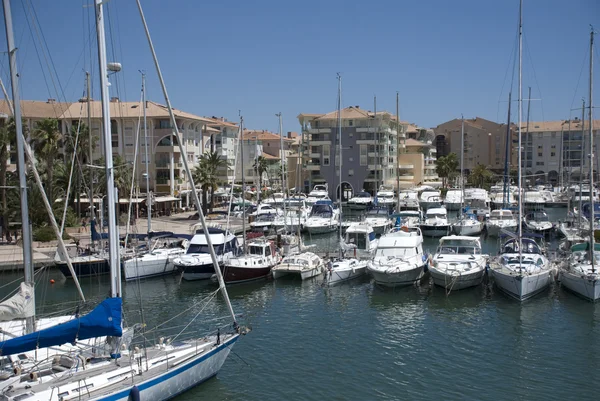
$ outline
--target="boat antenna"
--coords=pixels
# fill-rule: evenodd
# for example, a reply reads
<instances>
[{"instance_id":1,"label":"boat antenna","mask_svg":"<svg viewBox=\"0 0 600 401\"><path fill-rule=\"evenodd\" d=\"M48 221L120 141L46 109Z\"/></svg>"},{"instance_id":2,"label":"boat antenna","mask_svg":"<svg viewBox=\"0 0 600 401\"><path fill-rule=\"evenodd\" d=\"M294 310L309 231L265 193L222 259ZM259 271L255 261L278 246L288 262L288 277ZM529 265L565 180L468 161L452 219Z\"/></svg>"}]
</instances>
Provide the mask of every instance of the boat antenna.
<instances>
[{"instance_id":1,"label":"boat antenna","mask_svg":"<svg viewBox=\"0 0 600 401\"><path fill-rule=\"evenodd\" d=\"M595 273L594 242L595 242L594 233L594 218L595 220L594 193L594 157L593 118L592 119L593 107L593 60L594 28L590 24L590 65L589 88L589 125L590 147L590 193L591 205L590 232L590 257L592 272ZM582 125L585 123L582 120Z\"/></svg>"},{"instance_id":2,"label":"boat antenna","mask_svg":"<svg viewBox=\"0 0 600 401\"><path fill-rule=\"evenodd\" d=\"M343 192L342 183L342 149L341 134L342 128L341 107L342 97L341 99L342 83L342 78L340 73L338 71L337 75L338 83L338 114L337 118L338 132L338 143L339 165L338 167L339 171L339 184L338 201L338 205L340 212L339 233L340 243L343 239L342 234L343 211L342 210L342 196ZM339 252L339 256L341 260L342 254L342 248L340 245Z\"/></svg>"},{"instance_id":3,"label":"boat antenna","mask_svg":"<svg viewBox=\"0 0 600 401\"><path fill-rule=\"evenodd\" d=\"M241 172L242 188L242 216L243 248L243 253L245 257L246 255L247 243L246 238L247 240L246 231L246 212L245 189L245 174L244 172L245 168L243 165L244 161L243 142L243 117L240 113L240 137L241 141L240 152L240 157L242 164ZM233 188L232 191L233 194Z\"/></svg>"},{"instance_id":4,"label":"boat antenna","mask_svg":"<svg viewBox=\"0 0 600 401\"><path fill-rule=\"evenodd\" d=\"M461 155L460 166L461 188L461 199L460 214L461 220L463 219L464 199L465 195L464 188L464 135L465 137L464 129L464 117L461 113Z\"/></svg>"},{"instance_id":5,"label":"boat antenna","mask_svg":"<svg viewBox=\"0 0 600 401\"><path fill-rule=\"evenodd\" d=\"M506 138L505 153L504 176L503 201L503 208L507 208L510 202L510 195L509 188L510 182L509 159L509 149L512 143L511 139L511 128L510 124L511 114L511 100L512 92L509 92L508 105L507 131Z\"/></svg>"},{"instance_id":6,"label":"boat antenna","mask_svg":"<svg viewBox=\"0 0 600 401\"><path fill-rule=\"evenodd\" d=\"M280 112L275 115L278 117L279 123L280 148L280 157L282 180L282 190L284 199L283 203L284 221L284 231L286 234L288 230L287 223L287 218L286 201L287 197L286 193L287 189L286 180L286 159L284 149L283 133L282 124L282 113Z\"/></svg>"}]
</instances>

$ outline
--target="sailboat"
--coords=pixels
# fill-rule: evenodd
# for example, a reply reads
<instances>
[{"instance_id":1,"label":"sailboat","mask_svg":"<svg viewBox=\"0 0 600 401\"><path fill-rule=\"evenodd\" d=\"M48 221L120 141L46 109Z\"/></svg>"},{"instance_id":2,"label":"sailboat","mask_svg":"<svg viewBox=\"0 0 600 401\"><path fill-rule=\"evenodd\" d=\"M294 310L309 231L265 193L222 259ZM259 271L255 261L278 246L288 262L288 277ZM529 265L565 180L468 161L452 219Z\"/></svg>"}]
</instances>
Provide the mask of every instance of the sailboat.
<instances>
[{"instance_id":1,"label":"sailboat","mask_svg":"<svg viewBox=\"0 0 600 401\"><path fill-rule=\"evenodd\" d=\"M58 325L0 342L0 356L14 355L13 361L18 361L17 354L106 336L103 346L83 352L53 356L51 363L24 370L15 363L12 375L2 378L2 395L5 400L55 401L72 399L101 400L162 400L171 398L217 374L239 336L240 332L220 271L216 270L222 292L233 321L224 331L219 330L206 336L188 340L160 339L156 346L139 348L131 345L134 333L139 326L123 329L120 269L115 214L115 192L109 190L107 195L109 208L108 234L109 239L111 295L89 313ZM96 0L95 7L101 88L104 146L107 188L114 188L107 74L103 6L102 0ZM139 1L138 6L147 35L173 124L175 120ZM3 0L10 55L14 57L14 45L12 39L12 26L9 0ZM208 237L213 264L217 266L215 253ZM19 108L15 106L15 120L20 121L21 117ZM25 194L23 213L25 224L27 207ZM193 195L199 207L197 193L192 182ZM201 208L198 208L201 222L205 224ZM13 89L13 99L17 105L18 100ZM184 157L184 167L189 174L189 169ZM17 65L12 59L11 70ZM174 133L179 139L179 133L176 127Z\"/></svg>"},{"instance_id":2,"label":"sailboat","mask_svg":"<svg viewBox=\"0 0 600 401\"><path fill-rule=\"evenodd\" d=\"M600 248L599 244L595 244L594 231L594 218L589 218L589 240L583 243L574 245L570 248L571 253L567 262L563 264L559 275L561 283L564 287L585 298L593 302L600 299L600 273L596 266L596 262L600 256ZM593 119L592 115L593 107L592 97L593 89L593 51L594 31L592 27L590 35L590 57L589 100L589 131L590 149L594 149L593 124ZM590 188L594 188L594 158L590 156Z\"/></svg>"},{"instance_id":3,"label":"sailboat","mask_svg":"<svg viewBox=\"0 0 600 401\"><path fill-rule=\"evenodd\" d=\"M458 235L480 235L484 224L477 220L476 216L472 214L465 214L464 209L464 201L465 197L464 190L464 173L463 169L464 153L464 118L463 116L461 126L461 164L460 166L461 170L460 174L461 180L461 196L460 217L458 221L452 225L453 231Z\"/></svg>"},{"instance_id":4,"label":"sailboat","mask_svg":"<svg viewBox=\"0 0 600 401\"><path fill-rule=\"evenodd\" d=\"M367 260L359 260L355 258L348 258L344 256L343 248L348 248L345 243L342 236L342 168L343 164L342 151L342 138L341 131L342 127L341 106L341 89L342 79L340 74L338 74L338 140L339 168L339 179L338 206L340 213L339 235L340 245L338 258L331 261L326 272L326 281L327 285L332 285L360 277L366 273L367 264ZM350 244L356 246L359 244Z\"/></svg>"},{"instance_id":5,"label":"sailboat","mask_svg":"<svg viewBox=\"0 0 600 401\"><path fill-rule=\"evenodd\" d=\"M523 224L519 223L516 235L508 232L503 232L510 237L503 245L499 256L490 266L490 271L497 287L506 294L518 300L522 301L530 298L544 290L550 285L552 278L549 262L544 253L533 237L524 238L523 231ZM521 134L522 116L522 0L520 0L519 15L519 69L518 120L518 139L519 143L518 172L518 193L522 194L522 140ZM523 222L523 196L519 196L518 203L518 221Z\"/></svg>"}]
</instances>

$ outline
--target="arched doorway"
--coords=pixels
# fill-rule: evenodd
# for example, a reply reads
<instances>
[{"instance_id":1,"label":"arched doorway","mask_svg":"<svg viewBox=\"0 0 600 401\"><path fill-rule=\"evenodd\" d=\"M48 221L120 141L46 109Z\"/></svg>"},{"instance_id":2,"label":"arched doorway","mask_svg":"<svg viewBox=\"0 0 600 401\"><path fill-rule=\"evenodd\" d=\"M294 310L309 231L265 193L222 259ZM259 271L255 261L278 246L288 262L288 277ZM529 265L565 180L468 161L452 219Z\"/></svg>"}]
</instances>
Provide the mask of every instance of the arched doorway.
<instances>
[{"instance_id":1,"label":"arched doorway","mask_svg":"<svg viewBox=\"0 0 600 401\"><path fill-rule=\"evenodd\" d=\"M346 182L342 182L342 202L347 202L353 195L353 189L350 183ZM336 200L339 199L340 195L340 185L338 185L336 191Z\"/></svg>"},{"instance_id":2,"label":"arched doorway","mask_svg":"<svg viewBox=\"0 0 600 401\"><path fill-rule=\"evenodd\" d=\"M547 175L548 182L554 186L555 186L558 184L559 178L559 174L557 171L553 170L549 172L548 173L548 177Z\"/></svg>"}]
</instances>

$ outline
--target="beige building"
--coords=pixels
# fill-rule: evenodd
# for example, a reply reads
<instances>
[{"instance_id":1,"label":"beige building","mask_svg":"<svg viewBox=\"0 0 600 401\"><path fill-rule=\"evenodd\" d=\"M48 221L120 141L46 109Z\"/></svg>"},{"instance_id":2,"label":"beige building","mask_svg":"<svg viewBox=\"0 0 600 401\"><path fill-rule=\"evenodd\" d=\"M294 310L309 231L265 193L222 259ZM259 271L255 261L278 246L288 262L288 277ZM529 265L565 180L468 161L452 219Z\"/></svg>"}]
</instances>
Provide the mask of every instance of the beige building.
<instances>
[{"instance_id":1,"label":"beige building","mask_svg":"<svg viewBox=\"0 0 600 401\"><path fill-rule=\"evenodd\" d=\"M426 142L410 138L405 140L405 150L399 156L398 170L399 174L399 182L401 187L413 187L422 184L437 187L441 185L439 178L436 171L436 148L430 141Z\"/></svg>"}]
</instances>

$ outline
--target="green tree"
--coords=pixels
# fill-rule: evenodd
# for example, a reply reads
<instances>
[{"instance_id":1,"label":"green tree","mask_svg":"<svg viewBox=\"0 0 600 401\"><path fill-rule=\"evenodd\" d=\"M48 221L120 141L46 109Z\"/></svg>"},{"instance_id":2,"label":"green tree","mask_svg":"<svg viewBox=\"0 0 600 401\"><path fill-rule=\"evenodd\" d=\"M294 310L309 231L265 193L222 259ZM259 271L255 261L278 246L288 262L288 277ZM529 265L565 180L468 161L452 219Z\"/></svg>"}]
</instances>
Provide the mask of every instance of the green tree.
<instances>
[{"instance_id":1,"label":"green tree","mask_svg":"<svg viewBox=\"0 0 600 401\"><path fill-rule=\"evenodd\" d=\"M50 118L36 122L36 127L33 133L32 145L39 162L43 165L45 172L45 191L50 202L54 202L55 199L54 194L53 180L54 164L59 154L58 150L61 145L61 135L58 124L58 120Z\"/></svg>"},{"instance_id":2,"label":"green tree","mask_svg":"<svg viewBox=\"0 0 600 401\"><path fill-rule=\"evenodd\" d=\"M493 177L493 173L488 169L488 167L482 164L478 164L471 172L468 178L469 183L473 186L480 188L484 188L489 185L489 183Z\"/></svg>"},{"instance_id":3,"label":"green tree","mask_svg":"<svg viewBox=\"0 0 600 401\"><path fill-rule=\"evenodd\" d=\"M114 184L118 191L119 197L129 198L130 189L131 189L133 169L132 163L126 161L121 155L113 154ZM97 174L100 192L101 193L106 194L106 170L101 168ZM105 163L103 157L97 161L98 165L104 165Z\"/></svg>"},{"instance_id":4,"label":"green tree","mask_svg":"<svg viewBox=\"0 0 600 401\"><path fill-rule=\"evenodd\" d=\"M193 175L194 183L202 188L202 207L204 214L208 209L208 195L209 189L215 191L220 183L219 170L227 166L227 161L219 156L218 152L206 152L199 158L199 162L194 170ZM210 207L211 211L213 207L213 201L211 198Z\"/></svg>"},{"instance_id":5,"label":"green tree","mask_svg":"<svg viewBox=\"0 0 600 401\"><path fill-rule=\"evenodd\" d=\"M453 178L457 176L457 171L459 167L459 162L456 153L451 153L446 156L439 157L436 162L436 171L439 177L441 177L443 182L443 187L446 187L448 183L448 180Z\"/></svg>"},{"instance_id":6,"label":"green tree","mask_svg":"<svg viewBox=\"0 0 600 401\"><path fill-rule=\"evenodd\" d=\"M8 224L8 210L6 186L7 186L7 166L10 155L10 149L14 149L16 144L16 132L14 123L14 119L11 118L6 125L0 128L0 195L2 211L2 215L4 219L5 224Z\"/></svg>"},{"instance_id":7,"label":"green tree","mask_svg":"<svg viewBox=\"0 0 600 401\"><path fill-rule=\"evenodd\" d=\"M266 172L268 168L268 164L267 159L262 156L258 156L255 160L253 166L254 169L258 177L258 189L257 193L261 193L262 191L263 184L262 179L263 173L265 173Z\"/></svg>"}]
</instances>

